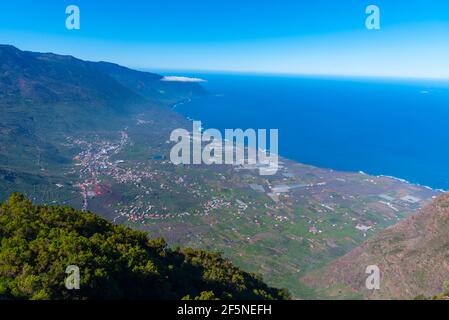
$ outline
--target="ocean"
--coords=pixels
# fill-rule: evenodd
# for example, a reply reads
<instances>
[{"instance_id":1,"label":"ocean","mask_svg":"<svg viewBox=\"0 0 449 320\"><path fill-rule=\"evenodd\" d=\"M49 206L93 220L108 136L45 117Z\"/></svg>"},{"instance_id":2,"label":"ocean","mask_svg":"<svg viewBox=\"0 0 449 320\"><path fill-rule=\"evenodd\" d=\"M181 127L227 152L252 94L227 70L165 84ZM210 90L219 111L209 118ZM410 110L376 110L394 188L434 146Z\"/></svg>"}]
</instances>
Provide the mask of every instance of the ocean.
<instances>
[{"instance_id":1,"label":"ocean","mask_svg":"<svg viewBox=\"0 0 449 320\"><path fill-rule=\"evenodd\" d=\"M177 105L175 110L189 118L202 121L203 127L223 130L227 128L279 129L279 155L303 163L320 167L346 171L363 172L374 175L388 175L437 189L449 190L449 82L420 80L315 77L188 73L170 74L197 77L207 80L203 85L211 92L209 96L194 99Z\"/></svg>"}]
</instances>

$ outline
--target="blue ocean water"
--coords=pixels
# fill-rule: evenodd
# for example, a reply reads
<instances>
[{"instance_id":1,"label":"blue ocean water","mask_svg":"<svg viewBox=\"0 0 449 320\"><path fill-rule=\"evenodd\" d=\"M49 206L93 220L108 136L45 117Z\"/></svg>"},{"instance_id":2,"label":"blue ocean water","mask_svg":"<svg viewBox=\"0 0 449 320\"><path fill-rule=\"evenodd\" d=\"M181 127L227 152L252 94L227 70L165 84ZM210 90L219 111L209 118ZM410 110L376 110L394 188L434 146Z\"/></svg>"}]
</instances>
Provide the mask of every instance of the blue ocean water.
<instances>
[{"instance_id":1,"label":"blue ocean water","mask_svg":"<svg viewBox=\"0 0 449 320\"><path fill-rule=\"evenodd\" d=\"M212 94L177 106L176 111L190 118L203 121L203 127L221 129L230 128L279 129L279 152L282 156L304 163L326 168L349 171L361 171L376 175L389 175L427 186L449 190L449 82L427 81L333 78L216 74L188 74L208 80L205 86Z\"/></svg>"}]
</instances>

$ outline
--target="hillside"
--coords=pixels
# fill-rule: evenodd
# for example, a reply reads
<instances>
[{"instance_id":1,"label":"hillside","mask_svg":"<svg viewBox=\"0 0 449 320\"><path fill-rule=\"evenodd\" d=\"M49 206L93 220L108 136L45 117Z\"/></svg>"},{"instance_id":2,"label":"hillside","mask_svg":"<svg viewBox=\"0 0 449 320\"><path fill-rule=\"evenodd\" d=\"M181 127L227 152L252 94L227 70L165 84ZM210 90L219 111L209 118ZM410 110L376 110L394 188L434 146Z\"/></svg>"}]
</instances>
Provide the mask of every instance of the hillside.
<instances>
[{"instance_id":1,"label":"hillside","mask_svg":"<svg viewBox=\"0 0 449 320\"><path fill-rule=\"evenodd\" d=\"M3 106L12 107L18 103L22 105L35 105L53 103L71 103L75 100L79 108L105 108L118 111L125 111L124 106L128 104L145 102L142 98L107 75L98 71L93 65L70 56L63 56L50 53L38 53L22 51L12 46L0 45L0 52L1 70L0 83L1 101Z\"/></svg>"},{"instance_id":2,"label":"hillside","mask_svg":"<svg viewBox=\"0 0 449 320\"><path fill-rule=\"evenodd\" d=\"M318 289L323 296L334 297L340 297L357 295L369 299L410 299L423 295L429 297L437 294L443 291L443 285L449 278L449 194L443 194L416 214L381 232L357 248L322 270L308 274L302 280L306 283ZM366 267L370 265L377 265L381 272L381 282L380 289L373 292L365 289L365 281L368 276L365 272Z\"/></svg>"},{"instance_id":3,"label":"hillside","mask_svg":"<svg viewBox=\"0 0 449 320\"><path fill-rule=\"evenodd\" d=\"M185 298L254 299L281 299L288 298L288 292L268 287L259 277L245 272L237 268L218 254L190 249L170 250L163 239L149 239L146 234L120 226L116 226L93 214L77 211L67 207L56 207L36 206L19 194L15 194L5 203L0 206L0 296L10 299L179 299ZM80 290L70 291L65 288L66 268L69 264L80 267Z\"/></svg>"},{"instance_id":4,"label":"hillside","mask_svg":"<svg viewBox=\"0 0 449 320\"><path fill-rule=\"evenodd\" d=\"M68 136L108 136L135 122L135 117L142 113L147 113L153 118L159 119L169 125L171 119L177 119L166 106L205 92L197 83L178 83L161 81L162 76L156 74L132 70L109 63L84 61L73 57L47 53L26 52L9 45L0 45L0 200L5 200L8 195L15 191L32 193L38 185L40 189L50 189L56 180L61 180L60 174L72 161L73 153L65 148Z\"/></svg>"},{"instance_id":5,"label":"hillside","mask_svg":"<svg viewBox=\"0 0 449 320\"><path fill-rule=\"evenodd\" d=\"M156 111L170 115L169 110L161 110L161 107L198 95L204 94L205 90L197 83L162 82L163 77L156 74L133 70L110 63L84 61L70 56L22 51L12 46L0 45L0 110L2 114L0 121L0 132L5 133L13 132L30 141L46 140L51 143L55 135L79 133L97 130L116 130L123 125L124 119L143 112Z\"/></svg>"},{"instance_id":6,"label":"hillside","mask_svg":"<svg viewBox=\"0 0 449 320\"><path fill-rule=\"evenodd\" d=\"M54 54L22 51L12 46L6 45L0 45L0 100L2 105L23 104L38 104L62 102L67 103L76 101L78 106L83 107L108 108L112 110L125 112L134 110L125 108L134 105L139 110L139 105L144 104L149 100L153 102L164 101L174 101L206 93L198 83L169 82L161 81L163 77L157 74L129 69L112 63L83 61L74 57Z\"/></svg>"},{"instance_id":7,"label":"hillside","mask_svg":"<svg viewBox=\"0 0 449 320\"><path fill-rule=\"evenodd\" d=\"M119 83L145 98L155 102L167 102L172 103L176 101L206 94L206 90L197 83L191 82L179 82L163 81L162 75L134 70L116 64L105 62L92 62L93 67L114 79Z\"/></svg>"}]
</instances>

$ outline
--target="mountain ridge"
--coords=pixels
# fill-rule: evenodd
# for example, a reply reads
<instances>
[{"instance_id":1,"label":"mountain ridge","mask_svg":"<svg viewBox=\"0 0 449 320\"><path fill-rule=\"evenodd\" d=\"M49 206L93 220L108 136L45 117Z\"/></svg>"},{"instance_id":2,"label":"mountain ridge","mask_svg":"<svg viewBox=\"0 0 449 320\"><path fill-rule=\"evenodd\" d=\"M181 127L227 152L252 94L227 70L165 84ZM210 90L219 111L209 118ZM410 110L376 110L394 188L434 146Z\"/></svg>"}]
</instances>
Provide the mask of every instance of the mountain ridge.
<instances>
[{"instance_id":1,"label":"mountain ridge","mask_svg":"<svg viewBox=\"0 0 449 320\"><path fill-rule=\"evenodd\" d=\"M161 75L153 73L134 70L120 65L103 61L99 62L85 61L69 55L60 55L52 53L41 53L21 50L11 45L0 45L0 95L1 102L16 102L19 97L30 103L54 103L60 101L66 102L76 100L77 103L111 105L117 109L125 103L143 104L149 100L153 103L159 100L166 102L206 93L204 89L197 83L164 82Z\"/></svg>"},{"instance_id":2,"label":"mountain ridge","mask_svg":"<svg viewBox=\"0 0 449 320\"><path fill-rule=\"evenodd\" d=\"M1 68L0 87L2 94L1 98L2 104L11 104L23 101L28 104L47 104L60 102L65 103L75 102L79 105L108 107L113 110L120 110L120 105L125 102L144 103L137 95L108 76L97 71L92 65L71 56L62 56L50 53L39 53L23 51L11 46L1 46L0 50Z\"/></svg>"}]
</instances>

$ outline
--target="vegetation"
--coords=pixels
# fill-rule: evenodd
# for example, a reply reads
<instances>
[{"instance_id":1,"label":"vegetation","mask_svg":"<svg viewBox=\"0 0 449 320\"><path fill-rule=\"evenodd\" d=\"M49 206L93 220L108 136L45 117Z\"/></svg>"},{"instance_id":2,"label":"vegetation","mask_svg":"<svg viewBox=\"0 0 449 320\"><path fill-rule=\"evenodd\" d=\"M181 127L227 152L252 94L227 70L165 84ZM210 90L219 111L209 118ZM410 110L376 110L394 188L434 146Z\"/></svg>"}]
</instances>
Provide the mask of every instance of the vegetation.
<instances>
[{"instance_id":1,"label":"vegetation","mask_svg":"<svg viewBox=\"0 0 449 320\"><path fill-rule=\"evenodd\" d=\"M4 204L0 205L0 297L8 299L200 299L289 299L288 291L268 287L258 276L242 271L219 254L190 249L169 249L164 239L151 239L144 233L113 224L91 213L77 211L71 208L56 206L37 206L20 194L13 194ZM77 265L80 270L80 290L69 290L65 288L66 268L71 265Z\"/></svg>"},{"instance_id":2,"label":"vegetation","mask_svg":"<svg viewBox=\"0 0 449 320\"><path fill-rule=\"evenodd\" d=\"M433 298L430 298L424 295L420 295L414 298L416 299L413 300L449 300L449 281L447 281L444 285L444 289L443 293L440 294L432 297Z\"/></svg>"}]
</instances>

